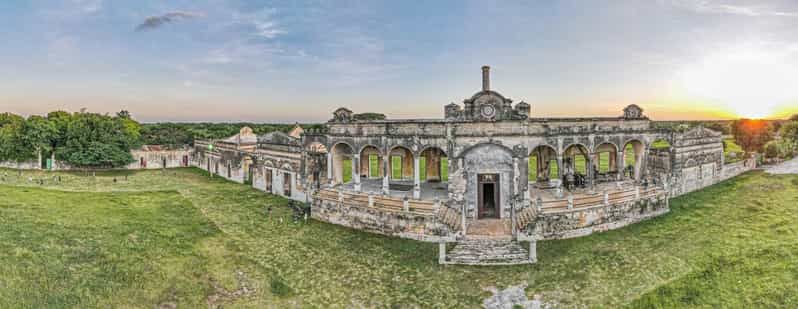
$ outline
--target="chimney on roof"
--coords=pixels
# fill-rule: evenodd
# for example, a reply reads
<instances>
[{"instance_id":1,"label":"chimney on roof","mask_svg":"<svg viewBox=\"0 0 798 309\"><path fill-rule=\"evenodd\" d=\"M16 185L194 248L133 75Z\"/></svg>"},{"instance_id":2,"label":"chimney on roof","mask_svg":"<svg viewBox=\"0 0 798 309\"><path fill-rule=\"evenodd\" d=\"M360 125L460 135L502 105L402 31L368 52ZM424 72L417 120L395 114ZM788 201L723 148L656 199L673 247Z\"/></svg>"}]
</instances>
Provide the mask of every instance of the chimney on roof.
<instances>
[{"instance_id":1,"label":"chimney on roof","mask_svg":"<svg viewBox=\"0 0 798 309\"><path fill-rule=\"evenodd\" d=\"M490 89L490 67L486 65L482 67L482 90L485 91L489 91Z\"/></svg>"}]
</instances>

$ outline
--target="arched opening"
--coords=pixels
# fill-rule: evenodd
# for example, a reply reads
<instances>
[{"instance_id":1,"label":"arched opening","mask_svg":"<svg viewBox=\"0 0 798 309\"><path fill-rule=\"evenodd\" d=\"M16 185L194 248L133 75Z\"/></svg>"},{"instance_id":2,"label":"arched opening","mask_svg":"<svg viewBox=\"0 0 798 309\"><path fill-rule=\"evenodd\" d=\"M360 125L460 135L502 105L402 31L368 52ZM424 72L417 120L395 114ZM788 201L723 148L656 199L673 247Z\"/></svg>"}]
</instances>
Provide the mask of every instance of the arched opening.
<instances>
[{"instance_id":1,"label":"arched opening","mask_svg":"<svg viewBox=\"0 0 798 309\"><path fill-rule=\"evenodd\" d=\"M349 183L352 179L352 164L353 148L349 145L345 143L337 143L332 148L332 163L333 179L335 183Z\"/></svg>"},{"instance_id":2,"label":"arched opening","mask_svg":"<svg viewBox=\"0 0 798 309\"><path fill-rule=\"evenodd\" d=\"M430 147L422 151L420 155L420 180L428 182L448 182L448 156L443 150L437 147Z\"/></svg>"},{"instance_id":3,"label":"arched opening","mask_svg":"<svg viewBox=\"0 0 798 309\"><path fill-rule=\"evenodd\" d=\"M390 165L390 179L395 180L413 180L414 174L414 158L411 150L402 146L396 146L389 151Z\"/></svg>"},{"instance_id":4,"label":"arched opening","mask_svg":"<svg viewBox=\"0 0 798 309\"><path fill-rule=\"evenodd\" d=\"M383 177L384 173L381 162L382 162L382 156L380 151L376 146L368 145L361 150L359 158L360 158L359 174L361 175L361 179L370 179L379 178Z\"/></svg>"},{"instance_id":5,"label":"arched opening","mask_svg":"<svg viewBox=\"0 0 798 309\"><path fill-rule=\"evenodd\" d=\"M583 175L587 175L588 173L589 152L587 148L580 144L573 144L565 149L563 156L564 166L566 170L570 167L574 172Z\"/></svg>"},{"instance_id":6,"label":"arched opening","mask_svg":"<svg viewBox=\"0 0 798 309\"><path fill-rule=\"evenodd\" d=\"M625 143L623 152L624 158L624 178L627 178L635 180L640 180L641 173L641 169L643 164L645 147L643 143L638 140L630 140Z\"/></svg>"},{"instance_id":7,"label":"arched opening","mask_svg":"<svg viewBox=\"0 0 798 309\"><path fill-rule=\"evenodd\" d=\"M558 168L556 151L553 147L545 145L540 145L533 149L529 156L528 177L528 182L539 183L547 183L553 179L558 179Z\"/></svg>"},{"instance_id":8,"label":"arched opening","mask_svg":"<svg viewBox=\"0 0 798 309\"><path fill-rule=\"evenodd\" d=\"M600 182L613 181L617 179L617 174L619 170L617 165L618 161L618 149L616 145L608 142L604 142L595 147L593 160L594 164L594 169L599 172L593 178Z\"/></svg>"}]
</instances>

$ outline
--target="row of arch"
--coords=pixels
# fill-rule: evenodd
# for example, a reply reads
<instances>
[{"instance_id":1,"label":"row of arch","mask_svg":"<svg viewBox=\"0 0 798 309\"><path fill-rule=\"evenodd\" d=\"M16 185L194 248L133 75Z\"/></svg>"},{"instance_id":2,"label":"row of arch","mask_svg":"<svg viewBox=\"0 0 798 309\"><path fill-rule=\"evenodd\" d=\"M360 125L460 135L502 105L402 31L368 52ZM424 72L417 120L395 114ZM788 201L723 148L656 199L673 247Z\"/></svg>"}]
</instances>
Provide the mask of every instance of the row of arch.
<instances>
[{"instance_id":1,"label":"row of arch","mask_svg":"<svg viewBox=\"0 0 798 309\"><path fill-rule=\"evenodd\" d=\"M417 177L419 181L436 182L444 182L448 180L448 156L445 151L437 147L427 147L416 155L409 148L402 146L395 146L386 152L381 151L378 147L371 145L362 146L356 153L348 143L337 143L331 147L329 153L333 180L337 183L344 183L361 178L385 178L395 181L410 181Z\"/></svg>"},{"instance_id":2,"label":"row of arch","mask_svg":"<svg viewBox=\"0 0 798 309\"><path fill-rule=\"evenodd\" d=\"M546 144L538 145L529 152L528 181L535 182L561 178L565 174L569 172L580 174L593 179L615 180L624 176L638 180L642 177L646 153L652 144L671 146L666 140L660 139L649 145L638 139L629 139L621 147L610 141L598 143L592 150L580 143L569 144L559 153L555 147ZM423 148L417 155L407 147L399 145L391 147L386 153L375 145L365 145L356 150L347 142L338 142L329 148L328 170L334 183L346 183L364 178L385 178L389 181L415 180L416 181L448 181L448 154L442 149L433 145ZM420 159L418 163L413 162L416 158ZM419 173L415 173L418 167Z\"/></svg>"},{"instance_id":3,"label":"row of arch","mask_svg":"<svg viewBox=\"0 0 798 309\"><path fill-rule=\"evenodd\" d=\"M598 179L615 180L625 175L631 178L638 179L642 176L647 146L640 140L633 139L627 141L622 148L611 142L601 142L591 151L583 144L575 143L568 146L559 154L555 148L549 145L539 145L530 152L529 159L529 182L547 181L560 178L569 173L582 175L592 179Z\"/></svg>"}]
</instances>

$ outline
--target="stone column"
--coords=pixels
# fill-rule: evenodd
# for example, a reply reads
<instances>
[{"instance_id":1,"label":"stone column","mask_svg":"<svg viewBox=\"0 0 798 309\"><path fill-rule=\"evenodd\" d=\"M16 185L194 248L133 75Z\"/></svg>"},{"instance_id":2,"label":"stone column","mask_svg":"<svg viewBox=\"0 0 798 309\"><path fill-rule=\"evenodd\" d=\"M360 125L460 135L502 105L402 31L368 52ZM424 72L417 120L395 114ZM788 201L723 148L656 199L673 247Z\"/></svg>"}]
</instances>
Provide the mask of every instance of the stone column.
<instances>
[{"instance_id":1,"label":"stone column","mask_svg":"<svg viewBox=\"0 0 798 309\"><path fill-rule=\"evenodd\" d=\"M522 175L521 179L527 178L527 181L522 181L524 194L523 199L524 197L524 205L529 205L530 199L531 201L529 186L530 179L528 178L529 172L528 168L529 164L529 157L527 156L528 157L524 157L522 165L523 163L527 168L527 170L526 175Z\"/></svg>"},{"instance_id":2,"label":"stone column","mask_svg":"<svg viewBox=\"0 0 798 309\"><path fill-rule=\"evenodd\" d=\"M383 158L383 177L382 188L383 194L389 194L389 187L391 170L390 169L390 155L385 155Z\"/></svg>"},{"instance_id":3,"label":"stone column","mask_svg":"<svg viewBox=\"0 0 798 309\"><path fill-rule=\"evenodd\" d=\"M354 184L354 189L356 192L360 192L361 190L360 176L361 172L360 159L360 155L355 153L352 157L352 176Z\"/></svg>"},{"instance_id":4,"label":"stone column","mask_svg":"<svg viewBox=\"0 0 798 309\"><path fill-rule=\"evenodd\" d=\"M617 171L617 152L609 152L609 158L608 167L610 171L614 171L613 170Z\"/></svg>"},{"instance_id":5,"label":"stone column","mask_svg":"<svg viewBox=\"0 0 798 309\"><path fill-rule=\"evenodd\" d=\"M439 242L439 264L445 264L446 260L446 243L444 242Z\"/></svg>"},{"instance_id":6,"label":"stone column","mask_svg":"<svg viewBox=\"0 0 798 309\"><path fill-rule=\"evenodd\" d=\"M330 186L333 186L335 182L333 172L333 158L332 151L331 151L327 153L327 176Z\"/></svg>"},{"instance_id":7,"label":"stone column","mask_svg":"<svg viewBox=\"0 0 798 309\"><path fill-rule=\"evenodd\" d=\"M529 261L533 263L535 263L537 262L536 251L536 241L534 240L530 240L529 243Z\"/></svg>"},{"instance_id":8,"label":"stone column","mask_svg":"<svg viewBox=\"0 0 798 309\"><path fill-rule=\"evenodd\" d=\"M625 151L621 151L617 157L617 162L616 162L618 170L618 180L623 180L625 171Z\"/></svg>"},{"instance_id":9,"label":"stone column","mask_svg":"<svg viewBox=\"0 0 798 309\"><path fill-rule=\"evenodd\" d=\"M563 164L563 156L560 154L558 154L557 157L557 163L558 169L557 173L558 179L562 180L564 167Z\"/></svg>"},{"instance_id":10,"label":"stone column","mask_svg":"<svg viewBox=\"0 0 798 309\"><path fill-rule=\"evenodd\" d=\"M421 194L420 183L420 157L415 155L413 164L414 168L414 186L413 195L414 199L420 199Z\"/></svg>"}]
</instances>

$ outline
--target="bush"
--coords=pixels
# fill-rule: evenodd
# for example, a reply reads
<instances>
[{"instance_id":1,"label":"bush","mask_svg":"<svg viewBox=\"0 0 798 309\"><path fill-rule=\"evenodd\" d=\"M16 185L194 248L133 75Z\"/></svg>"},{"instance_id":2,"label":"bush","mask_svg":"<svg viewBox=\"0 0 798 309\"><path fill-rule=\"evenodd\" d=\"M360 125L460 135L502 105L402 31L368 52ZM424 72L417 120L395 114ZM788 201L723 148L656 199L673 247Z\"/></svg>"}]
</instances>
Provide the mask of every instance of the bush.
<instances>
[{"instance_id":1,"label":"bush","mask_svg":"<svg viewBox=\"0 0 798 309\"><path fill-rule=\"evenodd\" d=\"M766 158L776 158L779 156L778 143L779 142L773 141L769 141L764 147L764 154Z\"/></svg>"}]
</instances>

